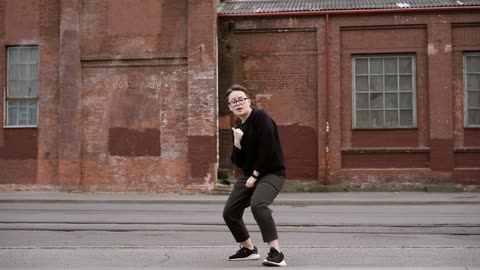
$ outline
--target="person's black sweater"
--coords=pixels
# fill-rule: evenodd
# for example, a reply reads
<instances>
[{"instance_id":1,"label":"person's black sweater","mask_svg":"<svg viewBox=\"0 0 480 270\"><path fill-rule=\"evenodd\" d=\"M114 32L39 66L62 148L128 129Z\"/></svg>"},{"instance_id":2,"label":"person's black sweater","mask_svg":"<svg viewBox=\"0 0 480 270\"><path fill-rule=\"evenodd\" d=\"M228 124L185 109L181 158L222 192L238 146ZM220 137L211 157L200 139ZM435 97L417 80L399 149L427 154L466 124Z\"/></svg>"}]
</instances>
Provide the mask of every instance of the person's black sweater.
<instances>
[{"instance_id":1,"label":"person's black sweater","mask_svg":"<svg viewBox=\"0 0 480 270\"><path fill-rule=\"evenodd\" d=\"M242 170L245 176L249 177L255 170L260 173L259 178L267 174L273 174L281 176L285 176L286 172L283 153L276 125L274 121L261 109L254 108L246 121L238 126L244 134L241 140L241 150L234 146L231 157L233 163Z\"/></svg>"}]
</instances>

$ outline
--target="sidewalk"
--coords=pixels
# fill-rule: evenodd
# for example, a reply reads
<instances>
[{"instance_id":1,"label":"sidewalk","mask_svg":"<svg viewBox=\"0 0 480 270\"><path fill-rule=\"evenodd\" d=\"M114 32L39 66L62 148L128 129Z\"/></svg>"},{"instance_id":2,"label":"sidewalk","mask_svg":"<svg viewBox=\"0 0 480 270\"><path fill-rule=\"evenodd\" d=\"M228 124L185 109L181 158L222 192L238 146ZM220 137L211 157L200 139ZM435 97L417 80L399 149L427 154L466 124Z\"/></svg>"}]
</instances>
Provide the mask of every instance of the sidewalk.
<instances>
[{"instance_id":1,"label":"sidewalk","mask_svg":"<svg viewBox=\"0 0 480 270\"><path fill-rule=\"evenodd\" d=\"M480 193L440 193L418 192L330 192L326 193L280 193L274 203L278 205L360 205L385 204L389 205L394 204L402 205L421 204L480 204ZM224 204L228 197L228 195L193 194L189 195L169 193L148 194L130 193L77 193L55 192L33 192L29 191L17 192L4 191L6 192L0 192L0 203L134 203L155 204L160 203L167 204L171 203L194 204Z\"/></svg>"}]
</instances>

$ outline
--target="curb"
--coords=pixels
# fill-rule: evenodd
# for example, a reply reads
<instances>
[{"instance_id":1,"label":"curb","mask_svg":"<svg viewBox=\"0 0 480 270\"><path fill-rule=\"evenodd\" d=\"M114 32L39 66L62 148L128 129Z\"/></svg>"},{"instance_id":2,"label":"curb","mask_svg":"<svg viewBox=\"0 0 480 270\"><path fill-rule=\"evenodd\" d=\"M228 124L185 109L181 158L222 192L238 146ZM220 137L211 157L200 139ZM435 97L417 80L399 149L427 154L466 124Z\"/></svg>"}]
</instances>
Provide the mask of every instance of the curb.
<instances>
[{"instance_id":1,"label":"curb","mask_svg":"<svg viewBox=\"0 0 480 270\"><path fill-rule=\"evenodd\" d=\"M294 193L282 192L274 201L273 205L287 205L298 206L321 205L441 205L456 204L475 205L480 204L480 193L476 192L446 192L444 188L433 192L326 192L316 192ZM56 192L25 192L17 191L15 192L0 192L0 204L11 204L15 203L20 204L163 204L216 205L224 205L228 199L228 195L197 193L193 194L159 193L78 193Z\"/></svg>"},{"instance_id":2,"label":"curb","mask_svg":"<svg viewBox=\"0 0 480 270\"><path fill-rule=\"evenodd\" d=\"M227 200L193 200L195 199L188 200L178 199L180 200L170 199L147 200L137 199L126 200L124 199L107 199L103 200L93 199L0 199L0 204L9 204L13 203L28 204L133 204L185 204L208 205L224 205ZM475 205L480 204L480 201L476 200L415 200L344 200L276 200L272 205L300 206L319 205L449 205L454 204Z\"/></svg>"}]
</instances>

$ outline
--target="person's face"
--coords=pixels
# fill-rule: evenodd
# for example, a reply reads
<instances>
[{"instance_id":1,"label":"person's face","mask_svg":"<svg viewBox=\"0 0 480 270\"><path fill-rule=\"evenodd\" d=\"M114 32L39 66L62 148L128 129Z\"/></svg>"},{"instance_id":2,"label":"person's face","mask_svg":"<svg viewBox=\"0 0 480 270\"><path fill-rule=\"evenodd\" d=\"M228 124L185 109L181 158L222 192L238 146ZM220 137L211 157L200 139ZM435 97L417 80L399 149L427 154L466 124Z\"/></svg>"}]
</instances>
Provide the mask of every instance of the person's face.
<instances>
[{"instance_id":1,"label":"person's face","mask_svg":"<svg viewBox=\"0 0 480 270\"><path fill-rule=\"evenodd\" d=\"M251 110L250 104L251 106L251 104L250 100L243 91L234 91L229 94L228 99L228 104L229 108L234 114L235 115L240 117L245 116L249 114Z\"/></svg>"}]
</instances>

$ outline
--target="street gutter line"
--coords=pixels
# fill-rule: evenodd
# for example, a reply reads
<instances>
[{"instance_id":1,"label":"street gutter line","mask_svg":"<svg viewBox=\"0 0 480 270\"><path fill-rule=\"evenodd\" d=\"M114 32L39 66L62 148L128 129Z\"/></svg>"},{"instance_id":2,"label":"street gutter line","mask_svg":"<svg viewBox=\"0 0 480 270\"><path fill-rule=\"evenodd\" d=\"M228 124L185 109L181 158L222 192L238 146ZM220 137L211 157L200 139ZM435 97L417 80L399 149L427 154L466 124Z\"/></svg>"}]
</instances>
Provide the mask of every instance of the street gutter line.
<instances>
[{"instance_id":1,"label":"street gutter line","mask_svg":"<svg viewBox=\"0 0 480 270\"><path fill-rule=\"evenodd\" d=\"M189 248L193 249L198 248L210 248L221 249L234 247L234 248L238 246L54 246L13 246L11 247L0 247L0 250L26 250L39 249L50 250L63 249L67 250L72 249L182 249ZM294 249L356 249L360 248L365 249L480 249L480 246L466 246L462 247L454 246L401 246L403 247L385 246L372 247L364 246L298 246L282 246L282 248L287 249L289 248Z\"/></svg>"}]
</instances>

